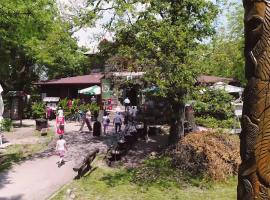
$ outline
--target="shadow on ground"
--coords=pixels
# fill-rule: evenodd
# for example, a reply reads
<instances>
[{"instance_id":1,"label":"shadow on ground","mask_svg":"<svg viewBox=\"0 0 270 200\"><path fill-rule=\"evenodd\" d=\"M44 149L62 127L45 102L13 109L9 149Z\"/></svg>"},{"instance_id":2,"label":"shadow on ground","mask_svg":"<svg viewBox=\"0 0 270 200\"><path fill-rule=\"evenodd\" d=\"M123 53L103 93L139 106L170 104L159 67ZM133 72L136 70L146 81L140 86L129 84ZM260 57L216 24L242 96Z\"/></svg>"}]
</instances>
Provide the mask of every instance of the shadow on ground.
<instances>
[{"instance_id":1,"label":"shadow on ground","mask_svg":"<svg viewBox=\"0 0 270 200\"><path fill-rule=\"evenodd\" d=\"M23 196L21 195L15 195L17 196L13 196L8 198L1 198L0 196L0 200L22 200L23 198Z\"/></svg>"}]
</instances>

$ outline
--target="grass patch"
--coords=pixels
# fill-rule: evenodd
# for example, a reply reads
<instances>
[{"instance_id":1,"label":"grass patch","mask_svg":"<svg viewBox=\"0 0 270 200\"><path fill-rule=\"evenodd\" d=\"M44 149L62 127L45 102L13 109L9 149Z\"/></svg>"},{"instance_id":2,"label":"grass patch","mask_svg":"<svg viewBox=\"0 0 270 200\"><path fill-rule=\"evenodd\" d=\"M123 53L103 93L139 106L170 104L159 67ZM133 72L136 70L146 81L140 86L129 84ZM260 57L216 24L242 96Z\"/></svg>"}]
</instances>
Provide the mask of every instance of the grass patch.
<instances>
[{"instance_id":1,"label":"grass patch","mask_svg":"<svg viewBox=\"0 0 270 200\"><path fill-rule=\"evenodd\" d=\"M43 140L42 143L46 146L54 139L55 135L53 131L49 130L48 129L47 135L43 136L40 135L42 134L38 131L35 132L35 136L36 135Z\"/></svg>"},{"instance_id":2,"label":"grass patch","mask_svg":"<svg viewBox=\"0 0 270 200\"><path fill-rule=\"evenodd\" d=\"M46 149L48 145L52 140L54 137L53 133L49 131L47 136L43 136L42 135L43 139L40 143L34 144L16 144L8 146L3 153L0 153L0 172L10 168L11 167L13 163L17 163L34 154L42 151Z\"/></svg>"},{"instance_id":3,"label":"grass patch","mask_svg":"<svg viewBox=\"0 0 270 200\"><path fill-rule=\"evenodd\" d=\"M164 158L148 160L140 167L136 169L113 169L102 166L100 167L89 175L73 182L69 185L64 187L56 196L52 197L52 200L62 200L66 198L66 190L69 188L74 192L77 200L85 200L89 199L94 200L155 200L165 200L163 199L174 200L184 199L187 200L197 200L201 199L208 200L227 200L236 199L236 179L235 177L227 179L225 183L207 182L207 187L202 187L203 181L201 184L199 178L187 176L177 170L173 169L170 165L170 159L166 157L162 157Z\"/></svg>"}]
</instances>

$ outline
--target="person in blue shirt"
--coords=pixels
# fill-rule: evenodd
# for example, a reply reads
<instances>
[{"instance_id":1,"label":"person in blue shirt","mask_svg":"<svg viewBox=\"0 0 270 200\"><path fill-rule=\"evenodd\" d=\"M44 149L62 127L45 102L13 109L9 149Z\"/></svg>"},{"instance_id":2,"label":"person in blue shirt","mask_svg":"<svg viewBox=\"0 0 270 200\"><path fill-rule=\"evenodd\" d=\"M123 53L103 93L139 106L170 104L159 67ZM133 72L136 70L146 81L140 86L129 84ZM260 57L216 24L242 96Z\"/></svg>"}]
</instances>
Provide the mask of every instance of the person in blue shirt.
<instances>
[{"instance_id":1,"label":"person in blue shirt","mask_svg":"<svg viewBox=\"0 0 270 200\"><path fill-rule=\"evenodd\" d=\"M115 127L115 132L116 134L121 131L122 119L120 113L118 112L115 116L113 120L113 123Z\"/></svg>"}]
</instances>

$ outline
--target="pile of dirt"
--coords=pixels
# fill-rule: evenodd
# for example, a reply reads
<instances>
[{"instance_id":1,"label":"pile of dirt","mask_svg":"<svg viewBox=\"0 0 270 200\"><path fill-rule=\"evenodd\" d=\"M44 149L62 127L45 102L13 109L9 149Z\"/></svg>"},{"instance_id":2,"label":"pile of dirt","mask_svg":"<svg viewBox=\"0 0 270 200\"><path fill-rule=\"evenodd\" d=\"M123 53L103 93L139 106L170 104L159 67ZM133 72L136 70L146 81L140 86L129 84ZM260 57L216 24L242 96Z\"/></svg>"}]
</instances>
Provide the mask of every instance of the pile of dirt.
<instances>
[{"instance_id":1,"label":"pile of dirt","mask_svg":"<svg viewBox=\"0 0 270 200\"><path fill-rule=\"evenodd\" d=\"M200 132L196 133L192 133L188 135L184 138L177 144L175 149L171 152L173 157L173 165L179 169L188 173L193 176L202 176L217 181L221 181L226 179L226 177L237 174L238 166L240 163L239 143L239 139L237 135L231 135L223 133L207 132Z\"/></svg>"}]
</instances>

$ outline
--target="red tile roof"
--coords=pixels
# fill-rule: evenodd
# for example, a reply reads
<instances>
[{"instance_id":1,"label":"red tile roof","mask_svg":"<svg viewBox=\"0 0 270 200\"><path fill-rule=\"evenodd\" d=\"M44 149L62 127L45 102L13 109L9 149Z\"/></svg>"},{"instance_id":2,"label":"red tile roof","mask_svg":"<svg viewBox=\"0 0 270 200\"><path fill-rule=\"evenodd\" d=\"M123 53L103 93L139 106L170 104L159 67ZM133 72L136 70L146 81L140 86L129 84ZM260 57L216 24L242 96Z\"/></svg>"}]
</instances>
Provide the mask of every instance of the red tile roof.
<instances>
[{"instance_id":1,"label":"red tile roof","mask_svg":"<svg viewBox=\"0 0 270 200\"><path fill-rule=\"evenodd\" d=\"M94 74L80 76L70 77L63 78L50 80L48 81L42 81L35 84L39 85L52 85L69 84L99 84L101 83L101 79L105 76L103 74L99 73L92 73Z\"/></svg>"}]
</instances>

